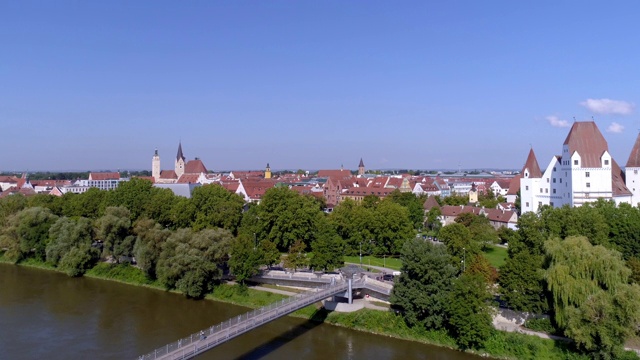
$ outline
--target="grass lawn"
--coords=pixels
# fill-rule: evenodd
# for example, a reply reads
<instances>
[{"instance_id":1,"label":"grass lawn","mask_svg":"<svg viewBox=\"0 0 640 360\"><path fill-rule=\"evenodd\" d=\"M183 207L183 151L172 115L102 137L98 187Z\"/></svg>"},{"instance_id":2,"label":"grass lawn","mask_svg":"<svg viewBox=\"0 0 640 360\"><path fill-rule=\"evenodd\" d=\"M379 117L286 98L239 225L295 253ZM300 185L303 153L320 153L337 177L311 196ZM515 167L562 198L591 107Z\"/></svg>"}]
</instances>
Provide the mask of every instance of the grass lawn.
<instances>
[{"instance_id":1,"label":"grass lawn","mask_svg":"<svg viewBox=\"0 0 640 360\"><path fill-rule=\"evenodd\" d=\"M396 270L400 270L401 266L401 261L397 258L391 258L387 257L385 258L381 258L370 256L362 256L362 266L377 266L384 267ZM344 256L345 263L346 262L358 264L360 263L360 256Z\"/></svg>"},{"instance_id":2,"label":"grass lawn","mask_svg":"<svg viewBox=\"0 0 640 360\"><path fill-rule=\"evenodd\" d=\"M499 269L505 263L507 256L507 249L503 247L491 245L488 249L484 251L484 256L490 261L491 265Z\"/></svg>"}]
</instances>

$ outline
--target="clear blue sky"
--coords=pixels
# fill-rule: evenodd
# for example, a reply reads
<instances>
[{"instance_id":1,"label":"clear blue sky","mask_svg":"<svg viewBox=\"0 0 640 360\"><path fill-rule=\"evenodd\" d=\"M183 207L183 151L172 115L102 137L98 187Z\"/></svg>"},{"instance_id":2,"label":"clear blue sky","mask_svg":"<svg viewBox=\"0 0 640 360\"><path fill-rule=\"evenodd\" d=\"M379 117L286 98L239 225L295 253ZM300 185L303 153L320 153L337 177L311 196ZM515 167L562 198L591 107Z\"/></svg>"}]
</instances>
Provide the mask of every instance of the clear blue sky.
<instances>
[{"instance_id":1,"label":"clear blue sky","mask_svg":"<svg viewBox=\"0 0 640 360\"><path fill-rule=\"evenodd\" d=\"M171 169L180 139L187 158L201 157L209 169L262 169L268 161L274 169L356 168L361 156L368 168L522 168L531 143L543 168L554 154L559 154L572 120L595 120L608 141L612 156L623 166L640 128L638 111L640 80L640 2L540 1L186 1L3 1L0 8L0 170L150 169L154 148L159 148L163 169Z\"/></svg>"}]
</instances>

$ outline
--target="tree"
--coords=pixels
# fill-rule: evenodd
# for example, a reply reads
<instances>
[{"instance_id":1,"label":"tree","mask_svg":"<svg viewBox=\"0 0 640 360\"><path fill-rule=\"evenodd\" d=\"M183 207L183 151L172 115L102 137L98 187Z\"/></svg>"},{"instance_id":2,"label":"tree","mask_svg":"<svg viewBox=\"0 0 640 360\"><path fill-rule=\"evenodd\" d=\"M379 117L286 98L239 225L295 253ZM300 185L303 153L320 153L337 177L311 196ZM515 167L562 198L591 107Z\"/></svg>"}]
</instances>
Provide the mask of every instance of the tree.
<instances>
[{"instance_id":1,"label":"tree","mask_svg":"<svg viewBox=\"0 0 640 360\"><path fill-rule=\"evenodd\" d=\"M495 331L492 324L492 318L488 302L491 297L487 289L486 283L480 275L475 275L468 273L464 273L459 278L454 281L447 305L448 324L452 335L460 347L465 348L482 348L485 342Z\"/></svg>"},{"instance_id":2,"label":"tree","mask_svg":"<svg viewBox=\"0 0 640 360\"><path fill-rule=\"evenodd\" d=\"M335 229L338 235L342 238L345 243L346 248L345 250L346 254L358 254L360 243L367 243L374 238L374 225L375 221L374 214L374 209L363 206L350 199L346 199L337 205L329 216L329 221Z\"/></svg>"},{"instance_id":3,"label":"tree","mask_svg":"<svg viewBox=\"0 0 640 360\"><path fill-rule=\"evenodd\" d=\"M539 254L533 254L526 250L515 253L510 253L504 265L500 268L499 281L501 291L502 299L508 303L509 307L517 311L522 311L535 313L539 314L547 312L549 308L545 288L544 278L541 273L544 260L544 256Z\"/></svg>"},{"instance_id":4,"label":"tree","mask_svg":"<svg viewBox=\"0 0 640 360\"><path fill-rule=\"evenodd\" d=\"M103 246L102 257L106 258L112 256L117 264L121 257L130 257L134 246L132 239L129 235L131 225L130 212L127 208L121 207L108 207L105 211L105 215L96 220L97 234L97 238L103 241Z\"/></svg>"},{"instance_id":5,"label":"tree","mask_svg":"<svg viewBox=\"0 0 640 360\"><path fill-rule=\"evenodd\" d=\"M275 187L267 190L256 210L256 220L258 223L258 229L257 236L260 241L265 239L274 242L280 250L288 249L295 241L300 240L307 246L314 240L314 235L316 232L318 215L322 213L321 203L318 202L310 196L301 195L296 192L285 187Z\"/></svg>"},{"instance_id":6,"label":"tree","mask_svg":"<svg viewBox=\"0 0 640 360\"><path fill-rule=\"evenodd\" d=\"M143 270L150 279L156 279L156 266L161 254L163 245L172 232L158 224L154 220L142 218L135 222L133 231L136 236L133 252L136 259L137 266Z\"/></svg>"},{"instance_id":7,"label":"tree","mask_svg":"<svg viewBox=\"0 0 640 360\"><path fill-rule=\"evenodd\" d=\"M458 269L452 265L450 257L445 248L419 239L411 239L404 244L401 255L402 265L401 274L393 288L390 301L393 305L402 309L404 318L409 326L418 326L426 328L442 328L445 323L446 315L445 310L452 284Z\"/></svg>"},{"instance_id":8,"label":"tree","mask_svg":"<svg viewBox=\"0 0 640 360\"><path fill-rule=\"evenodd\" d=\"M131 220L135 221L137 219L143 214L148 207L148 204L152 198L152 193L154 192L154 188L152 182L148 180L140 178L133 178L129 180L121 182L116 189L106 192L108 195L106 202L108 206L121 206L127 208L131 214Z\"/></svg>"},{"instance_id":9,"label":"tree","mask_svg":"<svg viewBox=\"0 0 640 360\"><path fill-rule=\"evenodd\" d=\"M263 257L261 263L266 265L270 267L276 264L280 263L281 254L278 250L276 245L272 242L267 240L264 240L259 243L259 248L261 253Z\"/></svg>"},{"instance_id":10,"label":"tree","mask_svg":"<svg viewBox=\"0 0 640 360\"><path fill-rule=\"evenodd\" d=\"M238 228L242 219L242 213L244 201L240 196L227 190L218 184L210 184L196 188L193 192L191 200L197 210L193 224L194 232L206 228L224 228L237 235Z\"/></svg>"},{"instance_id":11,"label":"tree","mask_svg":"<svg viewBox=\"0 0 640 360\"><path fill-rule=\"evenodd\" d=\"M424 223L424 211L423 207L424 203L424 199L417 196L411 192L400 192L398 188L391 193L385 198L404 207L409 211L409 217L415 229L421 229Z\"/></svg>"},{"instance_id":12,"label":"tree","mask_svg":"<svg viewBox=\"0 0 640 360\"><path fill-rule=\"evenodd\" d=\"M50 239L46 247L46 256L47 262L51 263L65 271L69 276L80 276L98 260L99 256L99 251L91 246L92 238L92 230L91 223L87 218L72 219L65 217L61 217L53 224L49 230L49 235Z\"/></svg>"},{"instance_id":13,"label":"tree","mask_svg":"<svg viewBox=\"0 0 640 360\"><path fill-rule=\"evenodd\" d=\"M285 268L291 269L295 272L299 268L301 268L307 265L307 260L305 251L306 247L302 241L298 240L290 248L288 254L284 261Z\"/></svg>"},{"instance_id":14,"label":"tree","mask_svg":"<svg viewBox=\"0 0 640 360\"><path fill-rule=\"evenodd\" d=\"M439 238L446 246L448 251L452 256L452 260L457 266L461 267L462 262L468 257L470 258L474 255L480 253L480 246L473 240L470 232L463 224L454 223L443 227L440 231Z\"/></svg>"},{"instance_id":15,"label":"tree","mask_svg":"<svg viewBox=\"0 0 640 360\"><path fill-rule=\"evenodd\" d=\"M171 189L154 188L151 190L151 197L146 204L146 208L143 215L148 218L153 219L161 225L167 227L173 227L172 214L172 210L177 198Z\"/></svg>"},{"instance_id":16,"label":"tree","mask_svg":"<svg viewBox=\"0 0 640 360\"><path fill-rule=\"evenodd\" d=\"M20 250L23 257L32 256L39 260L44 260L46 256L46 247L49 237L49 228L57 221L58 217L52 213L49 209L40 207L26 208L18 214L16 233L20 241Z\"/></svg>"},{"instance_id":17,"label":"tree","mask_svg":"<svg viewBox=\"0 0 640 360\"><path fill-rule=\"evenodd\" d=\"M437 236L442 226L442 224L440 220L441 212L440 208L433 206L428 212L426 218L426 225L428 229L432 232L432 234Z\"/></svg>"},{"instance_id":18,"label":"tree","mask_svg":"<svg viewBox=\"0 0 640 360\"><path fill-rule=\"evenodd\" d=\"M233 236L227 229L208 229L195 233L188 229L177 229L162 246L162 252L157 264L157 273L159 281L168 289L176 289L184 293L189 298L200 298L213 289L215 281L219 281L222 275L219 265L227 260L227 256Z\"/></svg>"},{"instance_id":19,"label":"tree","mask_svg":"<svg viewBox=\"0 0 640 360\"><path fill-rule=\"evenodd\" d=\"M239 283L244 286L246 281L259 272L259 267L264 257L260 248L256 247L253 239L245 235L240 235L232 241L229 263L231 273L234 274L236 281L241 282Z\"/></svg>"},{"instance_id":20,"label":"tree","mask_svg":"<svg viewBox=\"0 0 640 360\"><path fill-rule=\"evenodd\" d=\"M375 253L379 255L386 254L398 254L402 248L405 241L415 237L415 232L407 209L397 204L385 199L378 204L373 213L374 221L372 225L374 249Z\"/></svg>"},{"instance_id":21,"label":"tree","mask_svg":"<svg viewBox=\"0 0 640 360\"><path fill-rule=\"evenodd\" d=\"M466 271L474 275L479 275L486 281L486 285L489 286L493 285L496 281L498 277L497 271L490 263L486 257L481 254L475 254L471 259L468 266L466 266Z\"/></svg>"},{"instance_id":22,"label":"tree","mask_svg":"<svg viewBox=\"0 0 640 360\"><path fill-rule=\"evenodd\" d=\"M315 240L311 244L313 255L310 260L310 266L314 269L328 271L336 269L344 264L343 254L344 244L342 240L337 234L334 228L329 223L322 213L318 222L318 233Z\"/></svg>"},{"instance_id":23,"label":"tree","mask_svg":"<svg viewBox=\"0 0 640 360\"><path fill-rule=\"evenodd\" d=\"M100 216L103 212L106 206L108 192L95 188L89 188L86 192L81 194L67 193L62 197L62 212L64 216L71 217L84 217L94 219Z\"/></svg>"},{"instance_id":24,"label":"tree","mask_svg":"<svg viewBox=\"0 0 640 360\"><path fill-rule=\"evenodd\" d=\"M640 286L640 259L634 257L627 259L627 267L631 270L630 281L632 283L639 284Z\"/></svg>"},{"instance_id":25,"label":"tree","mask_svg":"<svg viewBox=\"0 0 640 360\"><path fill-rule=\"evenodd\" d=\"M565 335L574 340L578 348L601 357L612 357L620 352L625 341L637 328L640 323L640 309L637 305L637 300L640 296L640 285L627 283L631 272L625 265L620 253L606 248L600 245L592 246L586 237L569 237L563 241L557 238L545 241L545 248L550 264L545 274L549 290L553 297L556 323L564 329Z\"/></svg>"}]
</instances>

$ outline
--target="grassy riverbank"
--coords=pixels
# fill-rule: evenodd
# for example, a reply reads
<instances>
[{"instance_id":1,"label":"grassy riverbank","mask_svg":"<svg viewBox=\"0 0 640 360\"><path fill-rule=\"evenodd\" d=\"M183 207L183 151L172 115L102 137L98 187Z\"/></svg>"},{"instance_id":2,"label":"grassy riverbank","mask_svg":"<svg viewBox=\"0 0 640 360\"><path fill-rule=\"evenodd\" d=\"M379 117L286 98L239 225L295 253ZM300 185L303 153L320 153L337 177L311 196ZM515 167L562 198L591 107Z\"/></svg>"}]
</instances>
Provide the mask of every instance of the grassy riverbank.
<instances>
[{"instance_id":1,"label":"grassy riverbank","mask_svg":"<svg viewBox=\"0 0 640 360\"><path fill-rule=\"evenodd\" d=\"M365 309L351 313L328 312L316 304L307 307L292 314L293 316L375 334L456 349L455 340L445 332L408 327L401 316L388 312ZM534 336L496 331L484 348L474 353L501 359L587 359L589 357L571 352L568 343L539 338ZM211 293L206 296L207 300L226 302L251 308L256 308L270 304L287 297L283 295L233 285L221 284ZM149 280L139 269L126 265L116 265L100 263L87 272L85 276L95 278L148 287L165 291L157 282ZM49 270L57 270L46 263L30 260L19 265ZM0 253L0 262L8 262L2 258ZM638 359L630 354L628 359Z\"/></svg>"}]
</instances>

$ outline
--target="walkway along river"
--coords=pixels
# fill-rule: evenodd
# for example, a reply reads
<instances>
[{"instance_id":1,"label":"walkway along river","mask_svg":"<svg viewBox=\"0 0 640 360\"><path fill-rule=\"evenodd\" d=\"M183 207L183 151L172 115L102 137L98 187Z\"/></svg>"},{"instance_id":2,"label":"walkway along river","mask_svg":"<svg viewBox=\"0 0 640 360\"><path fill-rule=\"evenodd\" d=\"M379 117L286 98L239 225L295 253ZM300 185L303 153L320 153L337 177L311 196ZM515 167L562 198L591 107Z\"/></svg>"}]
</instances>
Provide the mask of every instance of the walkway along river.
<instances>
[{"instance_id":1,"label":"walkway along river","mask_svg":"<svg viewBox=\"0 0 640 360\"><path fill-rule=\"evenodd\" d=\"M168 342L246 312L246 308L217 302L187 300L184 296L146 288L89 278L70 278L60 273L0 263L0 357L8 359L132 359ZM241 336L203 355L198 359L324 359L415 359L464 360L479 359L472 355L418 343L383 337L290 317L285 317Z\"/></svg>"}]
</instances>

